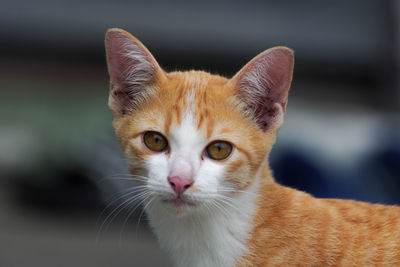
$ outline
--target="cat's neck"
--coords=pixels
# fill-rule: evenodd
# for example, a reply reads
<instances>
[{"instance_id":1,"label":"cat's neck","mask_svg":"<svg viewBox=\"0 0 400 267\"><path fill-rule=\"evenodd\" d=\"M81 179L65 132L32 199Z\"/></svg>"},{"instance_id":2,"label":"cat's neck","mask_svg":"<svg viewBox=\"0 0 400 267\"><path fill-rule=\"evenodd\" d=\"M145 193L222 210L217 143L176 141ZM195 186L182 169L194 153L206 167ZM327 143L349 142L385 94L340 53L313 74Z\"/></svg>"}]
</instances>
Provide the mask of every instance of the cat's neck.
<instances>
[{"instance_id":1,"label":"cat's neck","mask_svg":"<svg viewBox=\"0 0 400 267\"><path fill-rule=\"evenodd\" d=\"M240 194L226 203L219 203L222 207L218 212L214 211L190 214L191 215L174 215L167 211L162 207L153 206L152 209L147 210L151 225L162 246L171 256L176 266L231 266L247 252L247 240L252 227L253 217L257 209L257 195L261 185L273 181L268 168L263 168L263 171L257 175L254 183L244 192Z\"/></svg>"}]
</instances>

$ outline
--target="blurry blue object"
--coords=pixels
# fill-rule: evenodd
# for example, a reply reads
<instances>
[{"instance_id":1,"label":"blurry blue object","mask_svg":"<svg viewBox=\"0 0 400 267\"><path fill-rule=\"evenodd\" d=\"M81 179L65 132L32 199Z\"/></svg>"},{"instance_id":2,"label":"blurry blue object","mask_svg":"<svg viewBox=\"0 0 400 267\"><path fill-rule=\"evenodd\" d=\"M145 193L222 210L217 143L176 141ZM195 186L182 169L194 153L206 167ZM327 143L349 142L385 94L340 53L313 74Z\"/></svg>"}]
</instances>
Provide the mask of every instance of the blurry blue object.
<instances>
[{"instance_id":1,"label":"blurry blue object","mask_svg":"<svg viewBox=\"0 0 400 267\"><path fill-rule=\"evenodd\" d=\"M380 151L370 156L364 163L362 167L361 173L365 179L364 180L364 186L369 193L371 201L386 204L400 204L400 146L394 143L386 146Z\"/></svg>"},{"instance_id":2,"label":"blurry blue object","mask_svg":"<svg viewBox=\"0 0 400 267\"><path fill-rule=\"evenodd\" d=\"M275 160L273 159L271 163L271 167L273 171L275 179L281 184L303 191L310 193L317 197L327 197L329 194L329 185L327 182L326 172L310 159L305 156L305 153L299 152L297 148L296 150L287 150L283 152L279 158Z\"/></svg>"},{"instance_id":3,"label":"blurry blue object","mask_svg":"<svg viewBox=\"0 0 400 267\"><path fill-rule=\"evenodd\" d=\"M317 197L326 198L338 198L351 199L375 203L388 204L400 204L400 147L392 144L379 151L372 151L370 157L350 169L345 167L341 168L333 164L331 168L321 165L317 159L318 157L310 152L297 148L280 150L280 157L272 157L271 166L274 176L279 183L311 194Z\"/></svg>"}]
</instances>

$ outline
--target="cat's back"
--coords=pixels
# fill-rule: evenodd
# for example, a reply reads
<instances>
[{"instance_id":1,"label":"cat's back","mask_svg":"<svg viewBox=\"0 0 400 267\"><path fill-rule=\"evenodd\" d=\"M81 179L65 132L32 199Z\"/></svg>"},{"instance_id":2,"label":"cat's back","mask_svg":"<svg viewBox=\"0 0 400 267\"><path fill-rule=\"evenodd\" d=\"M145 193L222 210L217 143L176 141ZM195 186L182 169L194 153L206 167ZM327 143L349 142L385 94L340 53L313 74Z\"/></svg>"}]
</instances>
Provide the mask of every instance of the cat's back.
<instances>
[{"instance_id":1,"label":"cat's back","mask_svg":"<svg viewBox=\"0 0 400 267\"><path fill-rule=\"evenodd\" d=\"M331 210L332 222L328 223L331 227L336 229L340 237L341 254L343 254L342 259L337 265L348 266L400 266L400 207L396 206L388 206L361 202L349 200L327 199L319 200L327 206L327 210Z\"/></svg>"},{"instance_id":2,"label":"cat's back","mask_svg":"<svg viewBox=\"0 0 400 267\"><path fill-rule=\"evenodd\" d=\"M400 207L372 204L348 200L330 199L317 199L308 194L278 185L264 186L263 196L259 199L259 208L254 218L254 224L248 244L249 252L238 265L243 266L393 266L400 266Z\"/></svg>"}]
</instances>

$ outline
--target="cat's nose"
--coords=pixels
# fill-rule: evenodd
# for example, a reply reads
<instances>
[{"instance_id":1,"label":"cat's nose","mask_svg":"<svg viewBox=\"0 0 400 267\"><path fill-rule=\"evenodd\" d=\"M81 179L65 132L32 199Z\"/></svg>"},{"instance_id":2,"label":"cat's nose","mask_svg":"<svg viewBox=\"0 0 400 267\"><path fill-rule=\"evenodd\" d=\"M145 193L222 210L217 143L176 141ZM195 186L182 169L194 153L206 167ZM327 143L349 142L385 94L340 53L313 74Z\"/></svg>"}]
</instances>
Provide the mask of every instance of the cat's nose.
<instances>
[{"instance_id":1,"label":"cat's nose","mask_svg":"<svg viewBox=\"0 0 400 267\"><path fill-rule=\"evenodd\" d=\"M171 186L179 198L182 195L186 189L187 190L193 183L193 179L182 179L182 178L178 176L174 176L172 177L168 177L168 181Z\"/></svg>"}]
</instances>

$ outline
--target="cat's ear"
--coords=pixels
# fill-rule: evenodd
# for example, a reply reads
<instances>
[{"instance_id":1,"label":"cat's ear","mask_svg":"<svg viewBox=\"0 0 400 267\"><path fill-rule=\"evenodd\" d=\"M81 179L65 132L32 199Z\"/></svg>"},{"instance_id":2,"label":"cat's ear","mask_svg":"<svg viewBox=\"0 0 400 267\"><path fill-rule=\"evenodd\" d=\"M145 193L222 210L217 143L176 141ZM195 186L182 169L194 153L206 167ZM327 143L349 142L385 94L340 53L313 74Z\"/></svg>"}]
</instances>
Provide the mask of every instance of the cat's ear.
<instances>
[{"instance_id":1,"label":"cat's ear","mask_svg":"<svg viewBox=\"0 0 400 267\"><path fill-rule=\"evenodd\" d=\"M142 102L146 99L152 86L164 73L154 58L144 45L137 39L129 33L121 29L113 28L107 31L105 39L105 43L107 58L108 69L110 77L110 85L109 106L115 115L123 115L132 111Z\"/></svg>"},{"instance_id":2,"label":"cat's ear","mask_svg":"<svg viewBox=\"0 0 400 267\"><path fill-rule=\"evenodd\" d=\"M291 83L294 63L294 55L292 50L286 47L275 47L265 51L254 58L247 64L229 81L236 89L237 96L244 105L244 109L255 121L259 125L261 129L265 131L279 128L283 121L283 118L286 111L286 106L289 88Z\"/></svg>"}]
</instances>

